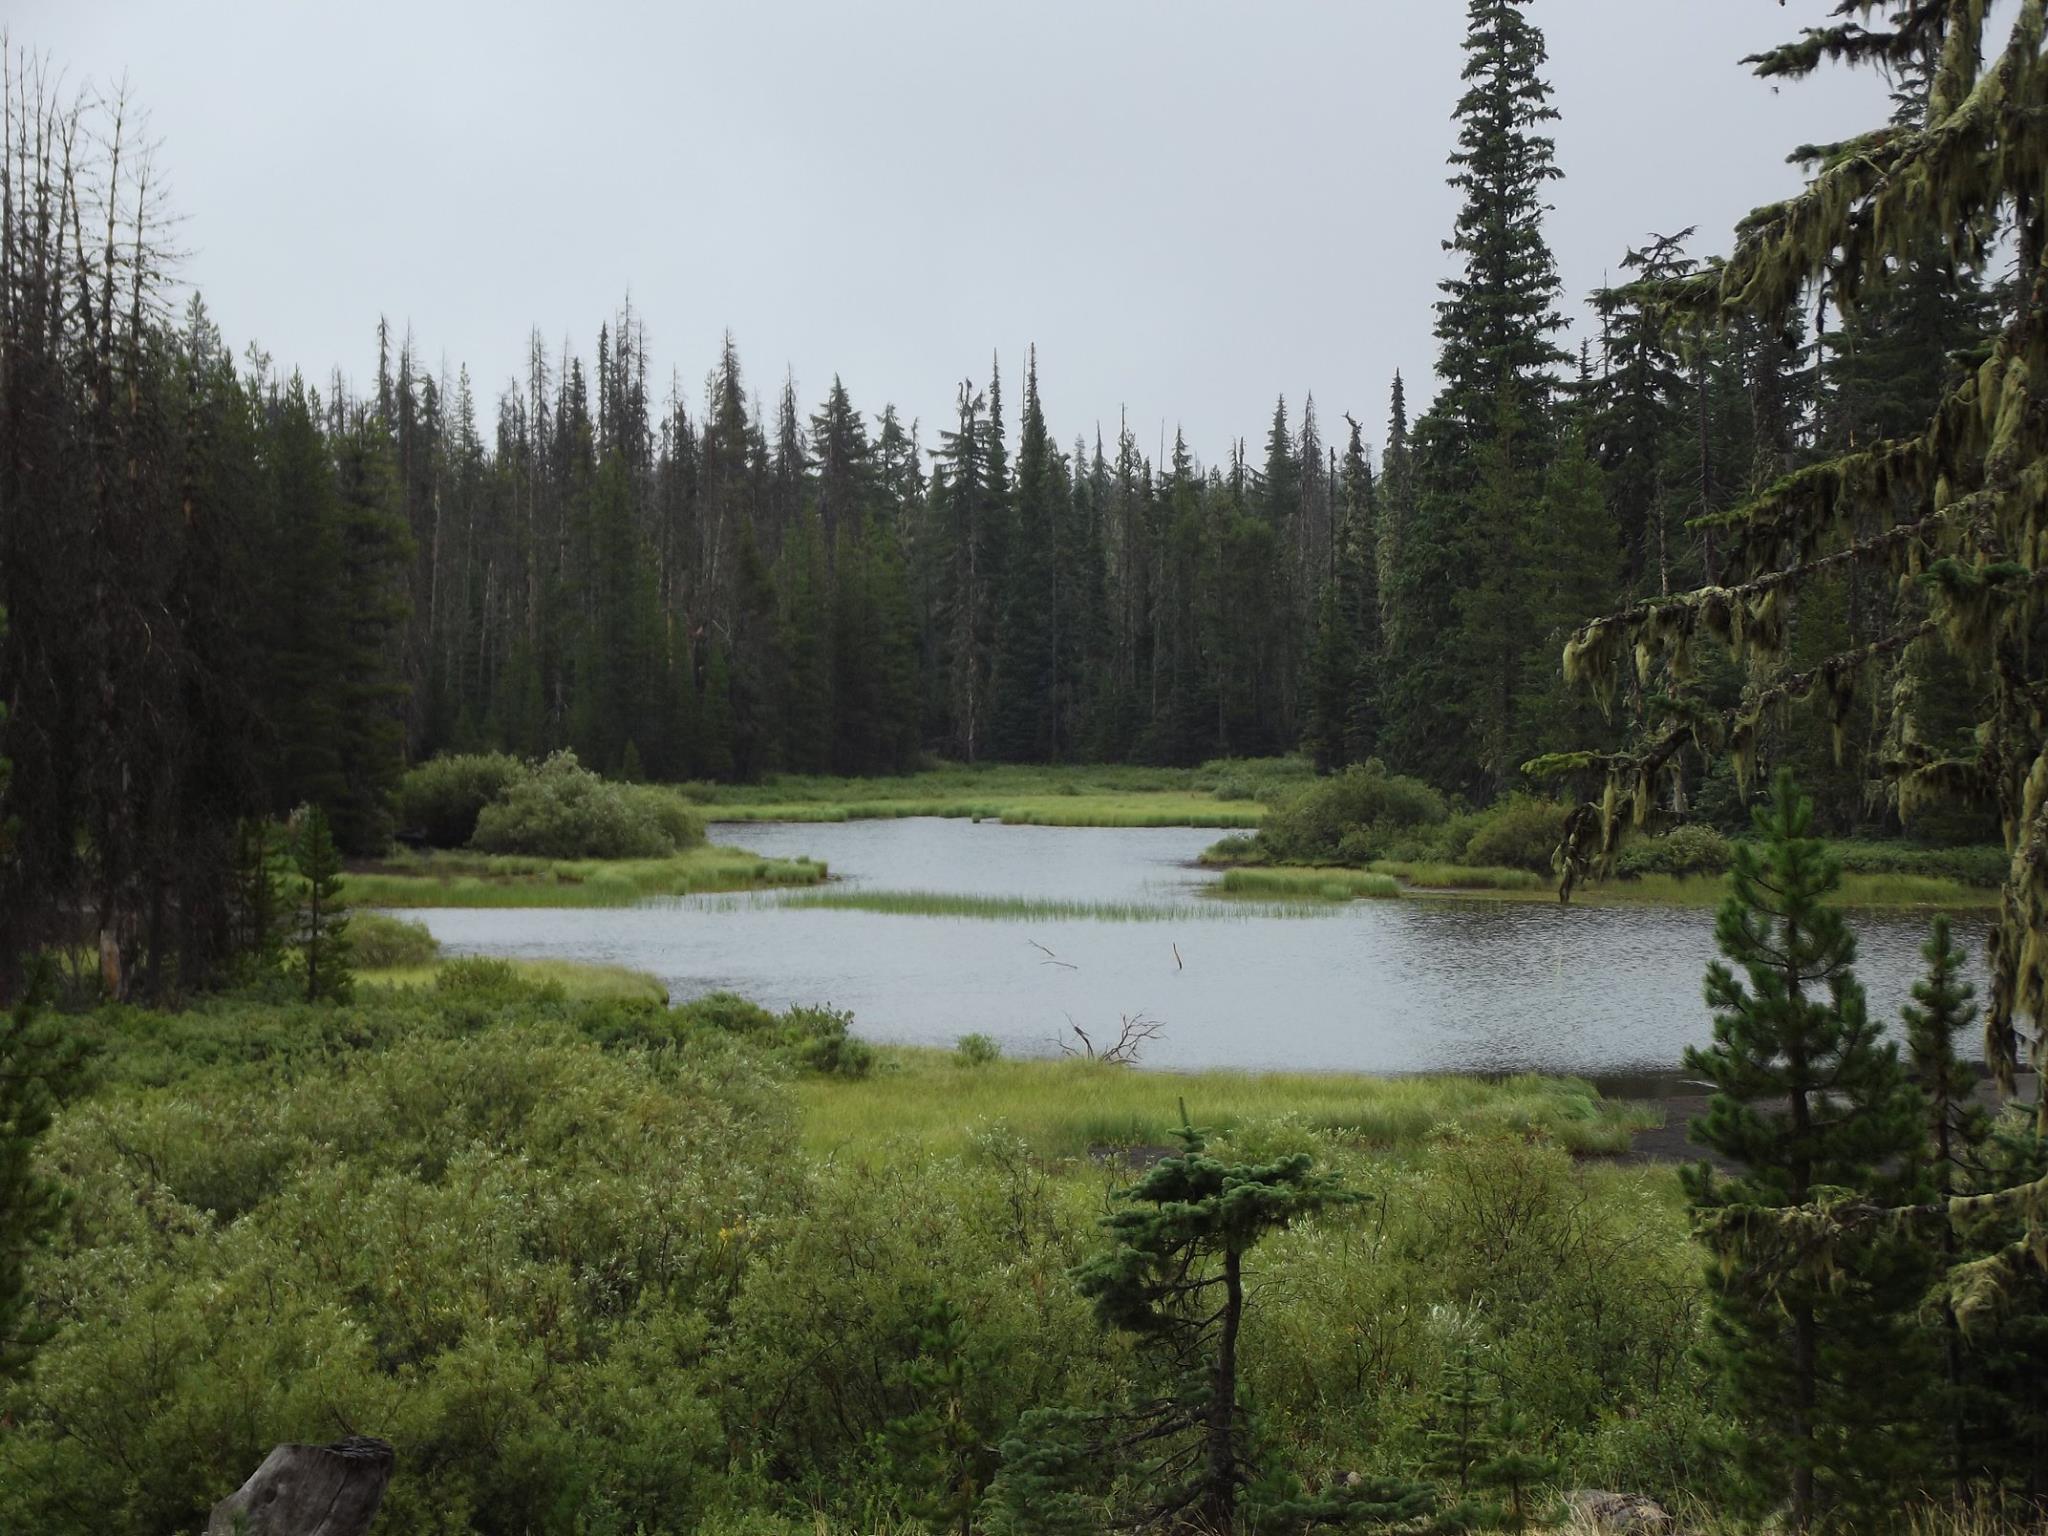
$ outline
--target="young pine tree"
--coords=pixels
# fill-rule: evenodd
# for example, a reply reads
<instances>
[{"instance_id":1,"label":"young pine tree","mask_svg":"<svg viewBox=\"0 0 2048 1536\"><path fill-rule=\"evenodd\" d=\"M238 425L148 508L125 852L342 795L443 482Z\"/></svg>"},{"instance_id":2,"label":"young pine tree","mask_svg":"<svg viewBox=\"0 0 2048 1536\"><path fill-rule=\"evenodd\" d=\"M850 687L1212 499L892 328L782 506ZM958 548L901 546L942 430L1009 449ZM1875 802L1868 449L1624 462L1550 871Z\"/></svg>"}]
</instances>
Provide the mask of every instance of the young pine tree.
<instances>
[{"instance_id":1,"label":"young pine tree","mask_svg":"<svg viewBox=\"0 0 2048 1536\"><path fill-rule=\"evenodd\" d=\"M1683 1172L1694 1212L1805 1206L1827 1190L1893 1196L1897 1168L1915 1152L1919 1130L1911 1091L1896 1051L1868 1012L1852 968L1857 946L1839 910L1824 901L1839 883L1839 868L1811 832L1812 806L1782 770L1754 817L1757 839L1737 843L1731 892L1718 913L1715 932L1723 957L1706 972L1705 995L1713 1014L1714 1045L1685 1052L1686 1070L1712 1081L1716 1091L1692 1137L1738 1169L1733 1179L1717 1178L1708 1163ZM1824 1275L1782 1250L1775 1222L1745 1222L1736 1218L1709 1223L1718 1262L1708 1271L1714 1316L1707 1356L1731 1412L1747 1425L1734 1454L1747 1491L1760 1506L1788 1500L1791 1529L1805 1532L1826 1516L1883 1501L1886 1474L1910 1464L1898 1419L1913 1390L1898 1379L1911 1365L1904 1321L1927 1275L1894 1238L1864 1237Z\"/></svg>"},{"instance_id":2,"label":"young pine tree","mask_svg":"<svg viewBox=\"0 0 2048 1536\"><path fill-rule=\"evenodd\" d=\"M1966 953L1954 944L1947 917L1937 914L1922 952L1928 971L1912 988L1913 1001L1902 1009L1912 1079L1921 1096L1922 1141L1915 1154L1916 1198L1944 1200L1969 1188L1991 1130L1990 1117L1974 1100L1974 1077L1957 1054L1957 1035L1975 1027L1974 988L1961 977ZM1968 1500L1973 1460L1967 1417L1970 1393L1964 1337L1951 1298L1942 1296L1940 1317L1945 1387L1940 1435L1955 1502L1960 1506ZM1944 1267L1952 1268L1961 1254L1961 1240L1952 1223L1943 1223L1939 1233Z\"/></svg>"},{"instance_id":3,"label":"young pine tree","mask_svg":"<svg viewBox=\"0 0 2048 1536\"><path fill-rule=\"evenodd\" d=\"M995 1528L1008 1532L1101 1530L1104 1525L1077 1490L1091 1474L1116 1473L1135 1506L1109 1523L1223 1531L1239 1529L1248 1491L1259 1496L1249 1524L1282 1527L1351 1517L1384 1520L1412 1517L1427 1501L1415 1485L1379 1480L1308 1499L1258 1464L1239 1380L1238 1345L1245 1312L1244 1260L1261 1239L1293 1221L1359 1199L1301 1154L1267 1163L1226 1163L1208 1154L1204 1134L1183 1117L1180 1154L1163 1159L1119 1197L1119 1208L1103 1220L1112 1246L1076 1273L1102 1324L1133 1334L1148 1364L1146 1396L1098 1414L1047 1409L1028 1414L1003 1446L1004 1464L995 1493Z\"/></svg>"},{"instance_id":4,"label":"young pine tree","mask_svg":"<svg viewBox=\"0 0 2048 1536\"><path fill-rule=\"evenodd\" d=\"M304 966L307 1000L326 998L345 1003L353 993L353 979L349 966L346 910L340 902L342 864L328 819L318 806L308 805L298 814L293 846L294 865L304 887L301 897L297 938Z\"/></svg>"}]
</instances>

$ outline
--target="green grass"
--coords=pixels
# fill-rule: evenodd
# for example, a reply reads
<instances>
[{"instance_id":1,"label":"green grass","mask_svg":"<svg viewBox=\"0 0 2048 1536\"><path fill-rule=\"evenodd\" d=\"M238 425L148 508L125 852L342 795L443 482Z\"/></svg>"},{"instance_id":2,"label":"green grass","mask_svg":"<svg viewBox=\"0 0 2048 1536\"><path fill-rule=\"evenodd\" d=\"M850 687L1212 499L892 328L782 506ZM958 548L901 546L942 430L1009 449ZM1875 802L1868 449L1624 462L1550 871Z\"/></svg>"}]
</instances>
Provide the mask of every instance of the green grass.
<instances>
[{"instance_id":1,"label":"green grass","mask_svg":"<svg viewBox=\"0 0 2048 1536\"><path fill-rule=\"evenodd\" d=\"M1496 1082L1466 1077L1374 1077L1333 1074L1210 1072L1183 1074L1141 1071L1071 1060L1005 1061L969 1067L944 1050L883 1047L873 1076L857 1082L809 1077L799 1083L805 1144L818 1155L888 1156L892 1143L905 1139L943 1153L965 1150L980 1131L1000 1124L1043 1159L1084 1158L1092 1148L1169 1145L1183 1099L1198 1122L1219 1130L1283 1121L1362 1147L1393 1149L1423 1145L1446 1127L1547 1135L1574 1152L1613 1153L1625 1150L1632 1132L1659 1123L1656 1110L1603 1100L1591 1086L1578 1080L1519 1076Z\"/></svg>"},{"instance_id":2,"label":"green grass","mask_svg":"<svg viewBox=\"0 0 2048 1536\"><path fill-rule=\"evenodd\" d=\"M1374 871L1393 877L1405 885L1421 889L1438 889L1503 893L1528 892L1554 896L1555 882L1525 869L1495 866L1477 866L1443 862L1394 860L1380 860L1370 866Z\"/></svg>"},{"instance_id":3,"label":"green grass","mask_svg":"<svg viewBox=\"0 0 2048 1536\"><path fill-rule=\"evenodd\" d=\"M1313 776L1303 759L1218 760L1190 770L1118 765L946 765L890 779L783 775L760 785L687 785L683 790L713 820L836 821L931 816L1000 821L1012 824L1111 827L1190 826L1227 829L1256 826L1264 816L1268 798Z\"/></svg>"},{"instance_id":4,"label":"green grass","mask_svg":"<svg viewBox=\"0 0 2048 1536\"><path fill-rule=\"evenodd\" d=\"M402 856L346 874L342 897L349 905L367 907L622 907L652 897L810 885L822 882L828 873L825 864L805 859L770 859L744 850L714 845L696 848L665 858L638 860L561 860L454 852Z\"/></svg>"},{"instance_id":5,"label":"green grass","mask_svg":"<svg viewBox=\"0 0 2048 1536\"><path fill-rule=\"evenodd\" d=\"M1347 869L1281 866L1226 869L1216 888L1227 897L1246 897L1303 902L1342 902L1358 899L1388 899L1400 896L1400 885L1391 875Z\"/></svg>"},{"instance_id":6,"label":"green grass","mask_svg":"<svg viewBox=\"0 0 2048 1536\"><path fill-rule=\"evenodd\" d=\"M1054 921L1161 922L1213 918L1220 913L1185 903L1122 901L1090 901L908 891L834 890L796 893L776 904L788 908L864 911L890 915L994 921ZM1221 915L1250 918L1258 916L1303 917L1320 915L1320 909L1295 896L1288 900L1226 909Z\"/></svg>"},{"instance_id":7,"label":"green grass","mask_svg":"<svg viewBox=\"0 0 2048 1536\"><path fill-rule=\"evenodd\" d=\"M1183 792L1130 792L1079 795L1018 795L999 798L959 797L733 803L716 803L704 808L712 820L818 822L927 817L997 821L1005 824L1083 827L1164 827L1237 828L1257 826L1265 808L1249 801L1226 804L1205 795Z\"/></svg>"},{"instance_id":8,"label":"green grass","mask_svg":"<svg viewBox=\"0 0 2048 1536\"><path fill-rule=\"evenodd\" d=\"M547 959L511 959L506 962L524 979L535 984L556 986L569 998L597 1001L646 1001L667 1004L668 990L653 976L621 966L594 964ZM439 963L356 970L355 977L359 988L433 987L444 962Z\"/></svg>"},{"instance_id":9,"label":"green grass","mask_svg":"<svg viewBox=\"0 0 2048 1536\"><path fill-rule=\"evenodd\" d=\"M1345 900L1353 896L1394 895L1402 891L1422 895L1457 895L1521 901L1556 901L1556 879L1521 869L1466 865L1443 861L1381 860L1371 864L1369 873L1338 867L1290 865L1251 865L1225 868L1221 883L1224 894L1277 896L1292 890L1301 899ZM1830 901L1845 907L1963 910L1996 907L1998 890L1934 874L1844 873L1840 889ZM1650 874L1583 884L1574 890L1573 902L1591 906L1715 907L1726 896L1727 880L1723 876ZM1347 882L1386 881L1390 889L1347 889Z\"/></svg>"}]
</instances>

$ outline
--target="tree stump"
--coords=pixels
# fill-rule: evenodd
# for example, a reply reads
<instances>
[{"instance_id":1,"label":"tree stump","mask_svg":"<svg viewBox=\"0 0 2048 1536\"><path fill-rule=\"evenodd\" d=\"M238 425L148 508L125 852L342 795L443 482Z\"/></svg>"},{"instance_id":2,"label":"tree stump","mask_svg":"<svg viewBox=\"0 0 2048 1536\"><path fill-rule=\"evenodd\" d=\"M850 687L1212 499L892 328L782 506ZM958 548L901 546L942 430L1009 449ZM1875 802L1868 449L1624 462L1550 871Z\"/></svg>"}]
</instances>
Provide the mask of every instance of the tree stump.
<instances>
[{"instance_id":1,"label":"tree stump","mask_svg":"<svg viewBox=\"0 0 2048 1536\"><path fill-rule=\"evenodd\" d=\"M355 1436L327 1446L278 1444L242 1487L212 1509L206 1536L297 1536L361 1536L368 1530L390 1479L395 1459L391 1446L381 1439Z\"/></svg>"}]
</instances>

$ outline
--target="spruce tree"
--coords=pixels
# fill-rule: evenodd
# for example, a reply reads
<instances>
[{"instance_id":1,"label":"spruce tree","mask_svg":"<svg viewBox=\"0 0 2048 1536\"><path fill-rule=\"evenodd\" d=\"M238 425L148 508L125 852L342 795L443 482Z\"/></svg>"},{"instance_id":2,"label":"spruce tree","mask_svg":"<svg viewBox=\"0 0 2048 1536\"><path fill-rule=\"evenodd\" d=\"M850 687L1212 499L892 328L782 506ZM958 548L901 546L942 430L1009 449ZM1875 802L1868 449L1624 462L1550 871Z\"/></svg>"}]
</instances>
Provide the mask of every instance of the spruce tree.
<instances>
[{"instance_id":1,"label":"spruce tree","mask_svg":"<svg viewBox=\"0 0 2048 1536\"><path fill-rule=\"evenodd\" d=\"M1839 909L1826 902L1839 883L1839 867L1811 831L1812 806L1783 771L1754 815L1756 840L1736 842L1730 894L1717 913L1716 938L1723 957L1708 968L1704 995L1713 1013L1713 1046L1687 1049L1684 1068L1715 1085L1708 1112L1692 1125L1693 1138L1736 1169L1732 1178L1718 1177L1708 1162L1683 1171L1693 1210L1802 1206L1826 1191L1885 1197L1898 1192L1898 1168L1918 1144L1914 1098L1896 1051L1868 1010L1852 969L1857 945ZM1893 1492L1883 1479L1900 1461L1899 1397L1876 1387L1902 1368L1904 1315L1925 1277L1896 1240L1872 1236L1819 1272L1786 1265L1773 1228L1734 1221L1714 1226L1718 1262L1709 1269L1714 1331L1707 1356L1730 1410L1755 1427L1735 1446L1735 1460L1760 1504L1787 1500L1792 1527L1802 1532L1839 1510L1878 1508Z\"/></svg>"},{"instance_id":2,"label":"spruce tree","mask_svg":"<svg viewBox=\"0 0 2048 1536\"><path fill-rule=\"evenodd\" d=\"M1544 125L1557 117L1540 71L1545 59L1544 37L1524 13L1525 0L1469 0L1458 141L1450 160L1462 207L1447 247L1459 265L1437 306L1439 396L1417 426L1415 498L1399 531L1393 598L1402 604L1390 680L1389 760L1436 783L1490 796L1511 783L1517 766L1511 759L1523 659L1532 638L1523 594L1551 435L1548 418L1554 371L1567 360L1557 346L1559 279L1543 230L1544 186L1561 175Z\"/></svg>"},{"instance_id":3,"label":"spruce tree","mask_svg":"<svg viewBox=\"0 0 2048 1536\"><path fill-rule=\"evenodd\" d=\"M307 1000L348 1001L353 991L346 909L341 903L342 863L330 822L320 806L303 806L296 818L293 847L294 867L301 883L296 939L304 972Z\"/></svg>"},{"instance_id":4,"label":"spruce tree","mask_svg":"<svg viewBox=\"0 0 2048 1536\"><path fill-rule=\"evenodd\" d=\"M1103 1220L1111 1246L1077 1270L1076 1281L1103 1325L1134 1335L1147 1366L1141 1398L1102 1412L1043 1410L1028 1414L1003 1446L1004 1466L997 1492L998 1530L1079 1530L1103 1528L1079 1486L1108 1472L1126 1487L1134 1506L1108 1515L1110 1525L1235 1530L1249 1489L1271 1493L1275 1485L1257 1459L1240 1385L1239 1341L1246 1309L1245 1261L1262 1238L1302 1218L1359 1200L1303 1153L1265 1163L1223 1162L1206 1151L1206 1134L1187 1122L1184 1111L1177 1154L1163 1159L1117 1198L1117 1208ZM1346 1512L1379 1520L1416 1515L1425 1501L1412 1484L1372 1482L1320 1498L1283 1497L1260 1503L1256 1519L1279 1525L1343 1519Z\"/></svg>"},{"instance_id":5,"label":"spruce tree","mask_svg":"<svg viewBox=\"0 0 2048 1536\"><path fill-rule=\"evenodd\" d=\"M1943 1201L1979 1186L1986 1171L1985 1146L1992 1132L1991 1117L1975 1100L1975 1077L1958 1052L1958 1037L1976 1026L1974 988L1962 977L1966 953L1954 943L1948 918L1937 914L1922 952L1927 968L1901 1012L1911 1078L1919 1093L1921 1136L1913 1154L1914 1199ZM1959 1508L1967 1504L1980 1455L1971 1421L1979 1411L1970 1377L1965 1338L1952 1297L1944 1293L1939 1301L1943 1388L1931 1417L1937 1422L1953 1499ZM1964 1253L1963 1239L1952 1224L1943 1223L1937 1237L1945 1268L1952 1269Z\"/></svg>"},{"instance_id":6,"label":"spruce tree","mask_svg":"<svg viewBox=\"0 0 2048 1536\"><path fill-rule=\"evenodd\" d=\"M1010 524L999 637L994 666L994 718L991 723L992 746L1006 760L1036 762L1056 756L1059 748L1056 711L1059 539L1063 490L1057 478L1057 455L1046 426L1039 392L1035 348L1029 351L1012 517Z\"/></svg>"}]
</instances>

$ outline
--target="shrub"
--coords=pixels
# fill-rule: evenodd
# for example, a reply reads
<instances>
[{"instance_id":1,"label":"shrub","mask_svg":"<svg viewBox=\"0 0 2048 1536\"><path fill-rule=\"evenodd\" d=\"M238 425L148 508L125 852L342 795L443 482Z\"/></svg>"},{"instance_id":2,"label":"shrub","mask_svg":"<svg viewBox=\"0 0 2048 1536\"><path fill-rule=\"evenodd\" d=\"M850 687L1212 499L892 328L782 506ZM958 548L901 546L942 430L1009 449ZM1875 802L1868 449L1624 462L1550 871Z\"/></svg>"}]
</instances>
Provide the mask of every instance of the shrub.
<instances>
[{"instance_id":1,"label":"shrub","mask_svg":"<svg viewBox=\"0 0 2048 1536\"><path fill-rule=\"evenodd\" d=\"M1691 824L1675 828L1659 837L1638 840L1625 846L1616 861L1616 873L1628 878L1649 874L1684 875L1718 875L1726 873L1732 863L1732 848L1728 840L1712 826Z\"/></svg>"},{"instance_id":2,"label":"shrub","mask_svg":"<svg viewBox=\"0 0 2048 1536\"><path fill-rule=\"evenodd\" d=\"M1562 836L1568 808L1555 802L1520 794L1510 796L1486 814L1464 848L1465 861L1474 865L1516 868L1544 874L1553 868L1553 856Z\"/></svg>"},{"instance_id":3,"label":"shrub","mask_svg":"<svg viewBox=\"0 0 2048 1536\"><path fill-rule=\"evenodd\" d=\"M407 770L398 787L397 809L403 832L416 834L432 847L457 848L469 844L481 813L530 771L512 756L494 753L437 757Z\"/></svg>"},{"instance_id":4,"label":"shrub","mask_svg":"<svg viewBox=\"0 0 2048 1536\"><path fill-rule=\"evenodd\" d=\"M990 1064L1000 1059L1002 1053L999 1043L992 1037L983 1033L975 1032L961 1036L956 1044L955 1053L958 1060L964 1065L972 1067Z\"/></svg>"},{"instance_id":5,"label":"shrub","mask_svg":"<svg viewBox=\"0 0 2048 1536\"><path fill-rule=\"evenodd\" d=\"M440 956L440 943L423 924L370 912L352 915L349 931L354 963L364 969L391 969L429 965Z\"/></svg>"},{"instance_id":6,"label":"shrub","mask_svg":"<svg viewBox=\"0 0 2048 1536\"><path fill-rule=\"evenodd\" d=\"M1872 841L1833 842L1829 847L1847 873L1908 875L1947 878L1972 886L1994 887L2003 883L2009 873L2010 856L1999 846L1927 847L1907 842Z\"/></svg>"},{"instance_id":7,"label":"shrub","mask_svg":"<svg viewBox=\"0 0 2048 1536\"><path fill-rule=\"evenodd\" d=\"M796 1038L795 1051L799 1063L806 1069L826 1075L857 1079L866 1077L874 1065L873 1047L851 1034L852 1012L820 1007L792 1009L785 1017L786 1026Z\"/></svg>"},{"instance_id":8,"label":"shrub","mask_svg":"<svg viewBox=\"0 0 2048 1536\"><path fill-rule=\"evenodd\" d=\"M718 1030L737 1035L768 1035L780 1026L774 1013L733 992L713 992L685 1004L676 1010L683 1021L692 1026Z\"/></svg>"},{"instance_id":9,"label":"shrub","mask_svg":"<svg viewBox=\"0 0 2048 1536\"><path fill-rule=\"evenodd\" d=\"M1389 773L1377 760L1354 766L1282 802L1259 830L1260 842L1273 857L1294 862L1362 862L1378 856L1396 835L1405 830L1442 822L1448 814L1444 799L1420 780Z\"/></svg>"},{"instance_id":10,"label":"shrub","mask_svg":"<svg viewBox=\"0 0 2048 1536\"><path fill-rule=\"evenodd\" d=\"M1264 862L1266 855L1256 835L1248 833L1238 833L1225 836L1205 850L1200 861L1207 865L1228 865Z\"/></svg>"},{"instance_id":11,"label":"shrub","mask_svg":"<svg viewBox=\"0 0 2048 1536\"><path fill-rule=\"evenodd\" d=\"M492 1001L504 1001L535 996L536 990L506 959L482 956L469 956L447 962L435 975L435 987L440 993Z\"/></svg>"},{"instance_id":12,"label":"shrub","mask_svg":"<svg viewBox=\"0 0 2048 1536\"><path fill-rule=\"evenodd\" d=\"M702 839L702 824L681 798L670 792L611 783L581 767L572 751L552 755L480 813L472 842L479 850L565 859L660 858Z\"/></svg>"}]
</instances>

